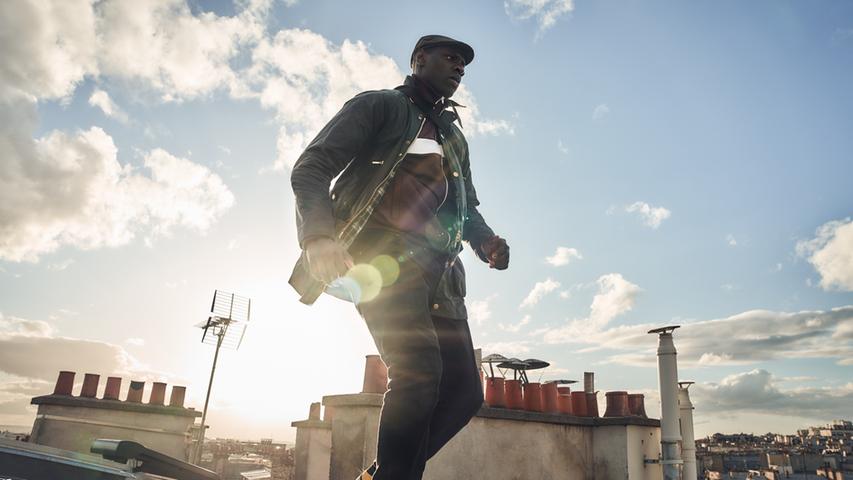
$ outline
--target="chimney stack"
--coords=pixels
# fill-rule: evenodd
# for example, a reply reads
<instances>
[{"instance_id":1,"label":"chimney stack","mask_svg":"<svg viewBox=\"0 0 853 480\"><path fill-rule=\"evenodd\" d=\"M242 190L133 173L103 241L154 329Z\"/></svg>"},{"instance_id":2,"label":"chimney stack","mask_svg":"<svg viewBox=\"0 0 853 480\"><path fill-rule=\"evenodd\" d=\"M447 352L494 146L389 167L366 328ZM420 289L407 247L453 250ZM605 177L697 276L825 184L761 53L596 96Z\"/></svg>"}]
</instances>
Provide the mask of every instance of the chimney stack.
<instances>
[{"instance_id":1,"label":"chimney stack","mask_svg":"<svg viewBox=\"0 0 853 480\"><path fill-rule=\"evenodd\" d=\"M310 404L309 411L309 419L314 420L321 420L321 402L315 402Z\"/></svg>"},{"instance_id":2,"label":"chimney stack","mask_svg":"<svg viewBox=\"0 0 853 480\"><path fill-rule=\"evenodd\" d=\"M127 402L136 403L141 403L143 395L144 390L145 382L132 380L130 384L126 399Z\"/></svg>"},{"instance_id":3,"label":"chimney stack","mask_svg":"<svg viewBox=\"0 0 853 480\"><path fill-rule=\"evenodd\" d=\"M642 418L648 418L644 408L644 394L628 394L628 402L629 408L631 415L638 416Z\"/></svg>"},{"instance_id":4,"label":"chimney stack","mask_svg":"<svg viewBox=\"0 0 853 480\"><path fill-rule=\"evenodd\" d=\"M366 359L362 393L378 393L383 394L386 392L388 379L387 372L387 368L378 355L367 355Z\"/></svg>"},{"instance_id":5,"label":"chimney stack","mask_svg":"<svg viewBox=\"0 0 853 480\"><path fill-rule=\"evenodd\" d=\"M178 407L183 408L185 399L186 390L186 386L173 386L171 392L169 406L174 407Z\"/></svg>"},{"instance_id":6,"label":"chimney stack","mask_svg":"<svg viewBox=\"0 0 853 480\"><path fill-rule=\"evenodd\" d=\"M678 391L681 425L682 447L682 459L684 463L683 470L683 480L697 480L697 466L695 440L693 420L693 406L690 400L688 389L695 382L679 382L679 387Z\"/></svg>"},{"instance_id":7,"label":"chimney stack","mask_svg":"<svg viewBox=\"0 0 853 480\"><path fill-rule=\"evenodd\" d=\"M71 371L60 371L55 386L54 395L72 395L72 391L74 383L75 372Z\"/></svg>"},{"instance_id":8,"label":"chimney stack","mask_svg":"<svg viewBox=\"0 0 853 480\"><path fill-rule=\"evenodd\" d=\"M105 389L103 399L118 400L119 398L122 380L120 377L108 377L107 380Z\"/></svg>"},{"instance_id":9,"label":"chimney stack","mask_svg":"<svg viewBox=\"0 0 853 480\"><path fill-rule=\"evenodd\" d=\"M594 372L584 372L584 392L589 393L595 393L594 382Z\"/></svg>"},{"instance_id":10,"label":"chimney stack","mask_svg":"<svg viewBox=\"0 0 853 480\"><path fill-rule=\"evenodd\" d=\"M680 326L668 326L648 331L649 334L659 334L658 356L659 384L661 400L661 441L663 480L680 480L679 465L683 463L677 454L678 443L681 439L679 428L677 358L677 352L673 343L672 332Z\"/></svg>"},{"instance_id":11,"label":"chimney stack","mask_svg":"<svg viewBox=\"0 0 853 480\"><path fill-rule=\"evenodd\" d=\"M166 387L166 383L160 382L153 382L152 390L150 396L149 400L149 404L154 405L164 405Z\"/></svg>"},{"instance_id":12,"label":"chimney stack","mask_svg":"<svg viewBox=\"0 0 853 480\"><path fill-rule=\"evenodd\" d=\"M607 404L604 416L607 417L623 417L630 416L630 412L628 404L628 393L625 391L613 391L609 392L606 392L606 398Z\"/></svg>"},{"instance_id":13,"label":"chimney stack","mask_svg":"<svg viewBox=\"0 0 853 480\"><path fill-rule=\"evenodd\" d=\"M92 398L96 397L99 381L100 376L97 374L85 373L84 379L80 395L81 397Z\"/></svg>"}]
</instances>

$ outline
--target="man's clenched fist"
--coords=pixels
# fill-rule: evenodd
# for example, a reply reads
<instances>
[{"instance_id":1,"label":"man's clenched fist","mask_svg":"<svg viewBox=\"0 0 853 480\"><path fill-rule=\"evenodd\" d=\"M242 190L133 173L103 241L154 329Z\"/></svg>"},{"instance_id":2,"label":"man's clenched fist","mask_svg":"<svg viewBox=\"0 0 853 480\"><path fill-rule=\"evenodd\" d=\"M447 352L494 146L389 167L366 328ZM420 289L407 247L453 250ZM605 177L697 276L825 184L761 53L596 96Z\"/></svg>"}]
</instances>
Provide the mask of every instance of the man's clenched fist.
<instances>
[{"instance_id":1,"label":"man's clenched fist","mask_svg":"<svg viewBox=\"0 0 853 480\"><path fill-rule=\"evenodd\" d=\"M335 240L325 237L322 237L311 240L305 247L306 258L308 262L309 271L314 278L326 284L330 283L336 279L344 275L354 264L353 260L345 248Z\"/></svg>"},{"instance_id":2,"label":"man's clenched fist","mask_svg":"<svg viewBox=\"0 0 853 480\"><path fill-rule=\"evenodd\" d=\"M485 255L488 260L490 268L494 268L500 270L508 269L509 257L509 247L505 239L501 238L500 236L494 235L483 242L480 247L481 252Z\"/></svg>"}]
</instances>

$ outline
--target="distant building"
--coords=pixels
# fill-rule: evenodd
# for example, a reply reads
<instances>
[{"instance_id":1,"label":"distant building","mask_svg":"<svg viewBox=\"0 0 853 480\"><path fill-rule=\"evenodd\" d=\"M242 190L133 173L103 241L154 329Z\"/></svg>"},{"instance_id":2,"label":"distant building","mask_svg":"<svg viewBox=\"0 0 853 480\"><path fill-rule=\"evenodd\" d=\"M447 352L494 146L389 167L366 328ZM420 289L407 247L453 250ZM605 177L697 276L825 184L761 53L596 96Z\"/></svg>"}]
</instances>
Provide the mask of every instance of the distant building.
<instances>
[{"instance_id":1,"label":"distant building","mask_svg":"<svg viewBox=\"0 0 853 480\"><path fill-rule=\"evenodd\" d=\"M147 403L141 403L145 387L145 382L131 382L125 401L119 400L121 379L117 377L109 378L102 398L96 398L100 375L86 374L79 397L72 395L75 372L60 372L53 394L35 397L30 402L38 407L29 442L70 451L89 453L93 441L102 438L129 440L141 443L147 447L183 461L188 461L193 447L191 433L195 420L202 413L184 407L185 387L173 387L169 405L165 404L166 383L154 383Z\"/></svg>"}]
</instances>

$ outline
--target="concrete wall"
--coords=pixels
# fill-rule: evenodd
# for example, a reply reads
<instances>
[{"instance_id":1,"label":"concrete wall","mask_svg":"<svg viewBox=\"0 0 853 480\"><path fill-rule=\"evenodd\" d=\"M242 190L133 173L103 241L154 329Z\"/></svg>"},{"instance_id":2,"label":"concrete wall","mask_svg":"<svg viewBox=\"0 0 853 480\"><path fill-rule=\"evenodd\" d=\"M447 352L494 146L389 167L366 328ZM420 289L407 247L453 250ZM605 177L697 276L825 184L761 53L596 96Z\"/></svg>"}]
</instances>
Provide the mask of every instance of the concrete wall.
<instances>
[{"instance_id":1,"label":"concrete wall","mask_svg":"<svg viewBox=\"0 0 853 480\"><path fill-rule=\"evenodd\" d=\"M589 427L574 425L542 423L479 417L474 417L468 426L449 442L427 465L423 480L443 480L455 478L486 479L525 479L562 480L592 478L593 464L592 433Z\"/></svg>"},{"instance_id":2,"label":"concrete wall","mask_svg":"<svg viewBox=\"0 0 853 480\"><path fill-rule=\"evenodd\" d=\"M88 454L93 440L100 438L109 438L136 441L149 448L184 461L188 459L190 440L189 431L197 412L176 407L160 407L136 404L127 405L123 402L73 397L53 398L47 396L35 398L38 410L29 442Z\"/></svg>"},{"instance_id":3,"label":"concrete wall","mask_svg":"<svg viewBox=\"0 0 853 480\"><path fill-rule=\"evenodd\" d=\"M291 423L292 427L297 427L294 462L295 466L294 480L328 480L330 475L331 435L331 423L318 420L306 420Z\"/></svg>"},{"instance_id":4,"label":"concrete wall","mask_svg":"<svg viewBox=\"0 0 853 480\"><path fill-rule=\"evenodd\" d=\"M451 478L487 478L491 480L574 480L578 479L599 480L657 480L662 476L659 465L645 465L644 458L656 459L659 455L660 429L658 420L633 417L595 419L555 414L538 413L483 407L477 416L428 463L424 480L445 480ZM331 422L330 468L328 478L297 478L297 480L351 480L375 459L379 416L382 394L331 395L323 399L324 406L334 407L335 415ZM306 462L315 452L304 453L299 451L307 442L299 443L302 428L297 425L297 462Z\"/></svg>"}]
</instances>

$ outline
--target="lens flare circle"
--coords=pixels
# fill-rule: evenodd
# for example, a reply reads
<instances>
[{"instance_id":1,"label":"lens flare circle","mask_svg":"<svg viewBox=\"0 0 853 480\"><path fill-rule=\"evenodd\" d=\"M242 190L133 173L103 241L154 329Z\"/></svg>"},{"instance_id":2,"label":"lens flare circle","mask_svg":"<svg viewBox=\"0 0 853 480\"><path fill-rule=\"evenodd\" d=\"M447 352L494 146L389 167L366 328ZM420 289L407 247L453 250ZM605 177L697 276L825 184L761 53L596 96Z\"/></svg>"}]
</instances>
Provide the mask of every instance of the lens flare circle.
<instances>
[{"instance_id":1,"label":"lens flare circle","mask_svg":"<svg viewBox=\"0 0 853 480\"><path fill-rule=\"evenodd\" d=\"M386 287L395 283L399 277L400 271L399 262L389 255L380 255L371 260L370 265L377 269L381 276L382 280L382 286Z\"/></svg>"},{"instance_id":2,"label":"lens flare circle","mask_svg":"<svg viewBox=\"0 0 853 480\"><path fill-rule=\"evenodd\" d=\"M344 282L353 294L353 300L357 303L368 302L374 299L381 291L383 284L383 277L379 270L374 266L370 264L356 264L346 273Z\"/></svg>"}]
</instances>

